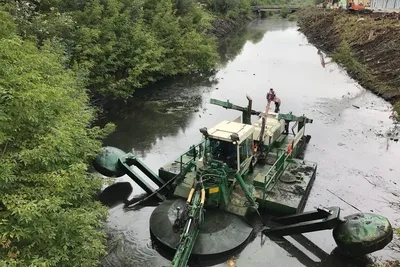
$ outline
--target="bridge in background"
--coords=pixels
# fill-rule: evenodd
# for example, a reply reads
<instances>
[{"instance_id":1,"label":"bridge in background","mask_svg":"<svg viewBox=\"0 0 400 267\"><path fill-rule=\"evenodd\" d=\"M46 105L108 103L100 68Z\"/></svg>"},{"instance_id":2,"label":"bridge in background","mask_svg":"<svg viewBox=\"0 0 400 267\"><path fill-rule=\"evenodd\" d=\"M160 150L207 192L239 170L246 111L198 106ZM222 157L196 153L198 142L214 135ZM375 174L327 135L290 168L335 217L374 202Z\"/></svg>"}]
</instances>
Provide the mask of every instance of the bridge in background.
<instances>
[{"instance_id":1,"label":"bridge in background","mask_svg":"<svg viewBox=\"0 0 400 267\"><path fill-rule=\"evenodd\" d=\"M253 12L255 12L259 13L259 14L263 12L274 11L278 11L284 8L284 7L287 8L288 12L291 13L292 13L300 9L300 6L295 6L291 5L285 6L275 5L272 5L268 6L253 6L251 7Z\"/></svg>"}]
</instances>

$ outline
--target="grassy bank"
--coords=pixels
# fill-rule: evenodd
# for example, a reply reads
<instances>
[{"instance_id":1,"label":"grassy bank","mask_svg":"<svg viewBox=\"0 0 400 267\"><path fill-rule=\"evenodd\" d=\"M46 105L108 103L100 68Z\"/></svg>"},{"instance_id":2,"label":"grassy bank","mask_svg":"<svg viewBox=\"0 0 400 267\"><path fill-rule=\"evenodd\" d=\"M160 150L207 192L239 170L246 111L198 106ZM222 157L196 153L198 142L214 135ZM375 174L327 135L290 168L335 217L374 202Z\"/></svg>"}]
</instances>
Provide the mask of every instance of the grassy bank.
<instances>
[{"instance_id":1,"label":"grassy bank","mask_svg":"<svg viewBox=\"0 0 400 267\"><path fill-rule=\"evenodd\" d=\"M400 62L398 59L400 55L400 42L398 42L398 36L400 36L400 14L389 14L381 13L364 15L350 14L344 11L334 10L325 10L313 8L302 9L298 14L298 22L301 30L309 39L314 44L321 49L330 54L335 61L343 65L350 76L358 81L361 85L394 104L395 111L400 115Z\"/></svg>"}]
</instances>

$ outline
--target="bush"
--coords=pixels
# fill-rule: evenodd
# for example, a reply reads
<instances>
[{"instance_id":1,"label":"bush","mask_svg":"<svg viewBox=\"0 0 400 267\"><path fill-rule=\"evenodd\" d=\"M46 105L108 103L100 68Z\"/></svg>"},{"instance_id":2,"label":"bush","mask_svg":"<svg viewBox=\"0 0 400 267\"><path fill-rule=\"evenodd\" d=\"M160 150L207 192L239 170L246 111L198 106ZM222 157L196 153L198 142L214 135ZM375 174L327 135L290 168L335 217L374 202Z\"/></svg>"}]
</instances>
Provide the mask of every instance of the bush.
<instances>
[{"instance_id":1,"label":"bush","mask_svg":"<svg viewBox=\"0 0 400 267\"><path fill-rule=\"evenodd\" d=\"M209 15L195 4L195 0L180 0L176 1L166 0L117 0L101 1L97 0L79 1L66 1L48 0L37 6L31 3L26 11L22 12L17 0L6 7L18 23L19 32L25 39L34 40L40 45L47 40L59 40L65 48L68 59L65 63L71 68L75 67L87 76L87 86L92 96L96 97L129 98L135 90L164 77L193 72L201 72L215 66L218 60L215 41L206 34L206 28L210 26Z\"/></svg>"},{"instance_id":2,"label":"bush","mask_svg":"<svg viewBox=\"0 0 400 267\"><path fill-rule=\"evenodd\" d=\"M100 189L101 181L87 174L87 163L97 152L101 146L100 140L107 131L88 127L95 113L88 105L88 100L82 81L70 70L65 70L62 65L63 55L57 52L48 41L39 50L34 42L23 41L12 31L14 27L8 27L9 31L5 32L4 27L0 26L2 30L0 38L0 215L0 266L86 266L98 266L99 258L105 251L105 236L101 229L108 210L93 200L93 195ZM5 12L0 13L1 25L12 25L12 20Z\"/></svg>"},{"instance_id":3,"label":"bush","mask_svg":"<svg viewBox=\"0 0 400 267\"><path fill-rule=\"evenodd\" d=\"M282 18L286 18L290 13L290 12L287 6L285 5L281 8L280 13L280 14Z\"/></svg>"}]
</instances>

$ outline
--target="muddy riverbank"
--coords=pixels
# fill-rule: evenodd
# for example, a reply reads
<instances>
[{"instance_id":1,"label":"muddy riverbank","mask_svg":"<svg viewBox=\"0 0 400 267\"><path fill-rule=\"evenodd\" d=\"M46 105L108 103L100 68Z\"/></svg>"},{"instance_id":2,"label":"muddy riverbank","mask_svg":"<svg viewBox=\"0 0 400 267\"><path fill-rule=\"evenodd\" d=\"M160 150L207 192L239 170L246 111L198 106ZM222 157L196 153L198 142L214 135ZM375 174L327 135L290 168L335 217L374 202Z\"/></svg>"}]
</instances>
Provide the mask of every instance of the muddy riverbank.
<instances>
[{"instance_id":1,"label":"muddy riverbank","mask_svg":"<svg viewBox=\"0 0 400 267\"><path fill-rule=\"evenodd\" d=\"M349 75L358 81L363 87L368 89L385 99L395 104L395 109L399 114L400 110L400 60L400 44L399 40L400 32L400 14L394 13L350 14L344 11L319 9L315 8L309 8L303 10L298 13L298 23L300 27L300 31L304 33L312 43L326 52L332 55L334 60L342 64L346 69Z\"/></svg>"},{"instance_id":2,"label":"muddy riverbank","mask_svg":"<svg viewBox=\"0 0 400 267\"><path fill-rule=\"evenodd\" d=\"M246 105L246 93L253 98L253 109L260 110L265 109L265 95L270 87L274 88L282 102L281 111L285 113L304 114L315 121L305 129L312 137L305 153L305 160L318 163L318 173L305 209L310 211L316 206L341 206L343 217L360 211L380 214L387 217L396 228L400 226L399 206L394 205L400 192L398 159L400 155L399 144L387 139L384 134L395 125L390 118L392 105L361 87L335 63L321 63L317 48L310 44L305 36L299 32L296 23L280 19L255 20L244 31L233 36L220 50L224 63L216 73L208 76L185 76L152 86L138 93L135 100L115 107L102 121L113 121L118 129L105 140L105 145L114 146L135 154L155 172L201 139L199 128L213 126L223 120L237 118L239 113L209 104L210 98L228 100L238 105ZM271 239L257 235L241 253L232 256L238 267L266 266L275 267L335 267L366 266L365 263L352 263L334 254L335 244L330 230L304 235L311 241L305 243L289 238ZM136 210L124 211L121 204L110 208L106 227L112 243L109 254L103 259L103 266L168 266L169 261L158 252L151 242L149 231L149 218L155 206L141 206ZM372 254L371 259L386 260L400 258L395 242L383 250ZM145 192L132 182L133 189L132 198L141 195ZM215 261L214 265L223 267L228 264ZM120 177L118 181L130 181L128 177Z\"/></svg>"},{"instance_id":3,"label":"muddy riverbank","mask_svg":"<svg viewBox=\"0 0 400 267\"><path fill-rule=\"evenodd\" d=\"M212 23L213 28L209 30L206 32L210 35L214 36L218 39L220 40L235 32L239 32L241 28L242 29L246 27L248 23L250 23L255 17L251 16L248 16L244 17L239 17L234 20L229 18L225 18L219 17L215 19Z\"/></svg>"}]
</instances>

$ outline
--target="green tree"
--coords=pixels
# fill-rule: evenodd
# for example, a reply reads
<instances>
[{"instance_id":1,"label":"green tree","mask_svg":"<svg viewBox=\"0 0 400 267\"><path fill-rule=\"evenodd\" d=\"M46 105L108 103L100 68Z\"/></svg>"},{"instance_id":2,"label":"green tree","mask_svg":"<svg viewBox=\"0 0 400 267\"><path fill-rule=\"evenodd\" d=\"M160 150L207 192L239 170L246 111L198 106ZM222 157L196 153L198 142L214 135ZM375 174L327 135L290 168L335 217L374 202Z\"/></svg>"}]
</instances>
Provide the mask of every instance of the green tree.
<instances>
[{"instance_id":1,"label":"green tree","mask_svg":"<svg viewBox=\"0 0 400 267\"><path fill-rule=\"evenodd\" d=\"M97 152L101 145L100 140L111 128L103 129L89 126L95 112L88 105L88 98L85 92L83 81L75 76L74 72L63 67L64 56L56 52L52 45L47 41L39 50L34 42L22 41L13 31L11 18L5 12L0 12L0 173L0 266L88 266L97 266L105 248L105 236L101 230L103 221L106 215L106 208L92 198L102 185L100 180L87 174L87 163Z\"/></svg>"},{"instance_id":2,"label":"green tree","mask_svg":"<svg viewBox=\"0 0 400 267\"><path fill-rule=\"evenodd\" d=\"M216 64L218 60L218 55L216 52L216 41L212 38L205 38L205 31L211 27L210 20L201 9L193 9L182 17L176 17L173 4L168 0L156 1L147 1L154 4L145 10L145 18L147 23L155 36L159 46L163 48L163 52L159 61L160 67L160 76L172 76L180 73L184 73L208 70L212 66Z\"/></svg>"},{"instance_id":3,"label":"green tree","mask_svg":"<svg viewBox=\"0 0 400 267\"><path fill-rule=\"evenodd\" d=\"M34 4L30 3L23 13L19 4L8 4L5 8L17 18L19 32L25 39L34 40L41 46L46 40L58 40L65 47L67 59L66 63L70 68L75 67L87 75L87 87L92 96L99 97L127 98L131 96L134 90L164 77L191 72L203 71L213 67L217 63L218 59L215 40L206 35L206 29L210 28L212 17L204 10L198 6L195 0L114 0L104 1L98 0L78 1L44 0Z\"/></svg>"},{"instance_id":4,"label":"green tree","mask_svg":"<svg viewBox=\"0 0 400 267\"><path fill-rule=\"evenodd\" d=\"M227 14L228 12L228 11L236 9L238 7L239 7L241 1L248 1L246 0L208 0L208 3L214 12L218 12L223 14Z\"/></svg>"},{"instance_id":5,"label":"green tree","mask_svg":"<svg viewBox=\"0 0 400 267\"><path fill-rule=\"evenodd\" d=\"M22 0L18 1L6 0L1 8L11 13L18 25L18 32L24 40L29 40L41 46L48 40L64 46L65 66L79 71L80 75L86 78L86 87L92 97L128 98L136 89L165 77L188 73L207 71L214 68L219 59L216 47L216 40L207 34L215 17L224 16L233 20L251 15L250 5L256 0L107 0L77 0L73 1L55 0L42 0L38 1Z\"/></svg>"},{"instance_id":6,"label":"green tree","mask_svg":"<svg viewBox=\"0 0 400 267\"><path fill-rule=\"evenodd\" d=\"M284 18L285 18L290 14L289 9L287 5L285 5L281 8L280 13L281 17Z\"/></svg>"},{"instance_id":7,"label":"green tree","mask_svg":"<svg viewBox=\"0 0 400 267\"><path fill-rule=\"evenodd\" d=\"M218 14L221 14L229 18L234 20L239 19L243 17L248 16L251 14L251 5L255 5L258 3L250 0L206 0L206 2L210 10Z\"/></svg>"},{"instance_id":8,"label":"green tree","mask_svg":"<svg viewBox=\"0 0 400 267\"><path fill-rule=\"evenodd\" d=\"M183 15L186 14L191 11L195 7L196 1L194 0L175 0L175 9L177 10L177 14L179 15Z\"/></svg>"},{"instance_id":9,"label":"green tree","mask_svg":"<svg viewBox=\"0 0 400 267\"><path fill-rule=\"evenodd\" d=\"M28 23L21 23L20 29L26 29L20 34L32 40L36 38L39 46L46 40L60 40L66 49L70 67L75 66L83 73L87 73L87 87L93 96L130 97L134 90L167 76L171 76L184 73L202 71L214 67L218 60L215 41L206 35L206 29L211 27L211 16L204 10L198 7L194 0L113 0L105 1L95 0L70 2L54 0L41 1L41 7L33 9L42 11L31 16Z\"/></svg>"},{"instance_id":10,"label":"green tree","mask_svg":"<svg viewBox=\"0 0 400 267\"><path fill-rule=\"evenodd\" d=\"M141 9L136 6L123 3L117 0L112 0L105 2L101 2L98 0L92 0L87 2L85 9L81 12L77 11L73 14L76 22L81 25L77 32L76 46L73 52L73 61L77 62L81 68L89 70L89 82L88 86L92 93L117 97L128 97L133 93L134 89L156 80L161 69L160 58L163 52L163 48L158 45L153 33L149 30L143 22Z\"/></svg>"}]
</instances>

